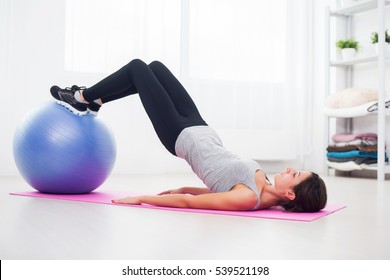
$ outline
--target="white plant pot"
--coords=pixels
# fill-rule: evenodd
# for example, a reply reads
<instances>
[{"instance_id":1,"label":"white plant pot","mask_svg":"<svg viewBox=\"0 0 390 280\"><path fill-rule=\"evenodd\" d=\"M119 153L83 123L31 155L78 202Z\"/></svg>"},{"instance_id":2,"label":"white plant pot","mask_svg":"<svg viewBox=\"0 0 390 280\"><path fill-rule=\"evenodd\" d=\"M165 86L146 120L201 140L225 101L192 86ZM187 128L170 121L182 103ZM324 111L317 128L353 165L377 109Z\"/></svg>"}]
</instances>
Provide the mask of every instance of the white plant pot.
<instances>
[{"instance_id":1,"label":"white plant pot","mask_svg":"<svg viewBox=\"0 0 390 280\"><path fill-rule=\"evenodd\" d=\"M353 59L356 55L356 50L353 48L343 48L345 49L341 49L342 59L345 60L349 60Z\"/></svg>"},{"instance_id":2,"label":"white plant pot","mask_svg":"<svg viewBox=\"0 0 390 280\"><path fill-rule=\"evenodd\" d=\"M390 57L390 43L385 43L385 57ZM375 53L378 54L379 52L379 50L378 43L374 43L373 45L375 49Z\"/></svg>"}]
</instances>

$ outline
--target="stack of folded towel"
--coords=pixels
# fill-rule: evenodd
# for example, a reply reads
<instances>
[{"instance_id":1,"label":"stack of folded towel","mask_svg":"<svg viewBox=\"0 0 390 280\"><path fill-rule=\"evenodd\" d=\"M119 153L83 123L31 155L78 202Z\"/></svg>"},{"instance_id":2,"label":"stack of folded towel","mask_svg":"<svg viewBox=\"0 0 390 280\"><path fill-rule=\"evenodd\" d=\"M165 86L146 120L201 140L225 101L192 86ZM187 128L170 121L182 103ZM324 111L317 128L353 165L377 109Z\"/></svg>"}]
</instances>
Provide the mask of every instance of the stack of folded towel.
<instances>
[{"instance_id":1,"label":"stack of folded towel","mask_svg":"<svg viewBox=\"0 0 390 280\"><path fill-rule=\"evenodd\" d=\"M341 133L333 135L332 139L333 143L330 144L327 149L327 165L338 170L347 171L369 169L377 165L377 134L373 133L352 134L348 133Z\"/></svg>"}]
</instances>

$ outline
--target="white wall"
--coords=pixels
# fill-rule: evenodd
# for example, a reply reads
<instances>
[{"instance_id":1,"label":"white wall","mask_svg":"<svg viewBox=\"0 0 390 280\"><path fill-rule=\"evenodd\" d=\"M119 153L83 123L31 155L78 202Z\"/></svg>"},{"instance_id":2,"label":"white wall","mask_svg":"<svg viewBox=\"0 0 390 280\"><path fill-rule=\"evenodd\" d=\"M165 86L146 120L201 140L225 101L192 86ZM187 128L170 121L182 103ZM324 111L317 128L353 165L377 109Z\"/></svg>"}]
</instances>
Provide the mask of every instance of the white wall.
<instances>
[{"instance_id":1,"label":"white wall","mask_svg":"<svg viewBox=\"0 0 390 280\"><path fill-rule=\"evenodd\" d=\"M304 168L310 170L321 173L325 170L325 149L327 145L325 142L325 133L324 129L325 119L321 112L324 104L325 88L325 64L324 57L326 49L324 32L325 30L325 8L330 4L331 0L325 0L323 1L312 1L312 10L313 14L312 19L312 28L313 32L312 37L312 79L311 88L312 98L310 106L312 106L312 128L311 143L312 147L311 152L306 158Z\"/></svg>"},{"instance_id":2,"label":"white wall","mask_svg":"<svg viewBox=\"0 0 390 280\"><path fill-rule=\"evenodd\" d=\"M16 174L12 153L12 140L15 127L26 112L41 102L47 99L48 88L53 78L59 75L61 67L60 55L62 51L61 44L62 37L57 31L59 27L56 23L63 19L63 1L18 1L2 0L0 12L2 21L1 39L2 44L1 55L4 74L0 76L2 108L0 112L0 128L1 132L0 145L1 160L0 169L1 174Z\"/></svg>"},{"instance_id":3,"label":"white wall","mask_svg":"<svg viewBox=\"0 0 390 280\"><path fill-rule=\"evenodd\" d=\"M0 44L0 99L3 100L0 104L0 170L0 174L6 174L10 172L13 168L13 161L11 156L10 158L11 150L10 142L12 131L8 128L10 127L7 123L10 121L5 112L8 102L8 98L6 94L7 90L7 79L8 57L8 24L7 26L8 18L8 1L2 0L0 2L0 39L1 43Z\"/></svg>"}]
</instances>

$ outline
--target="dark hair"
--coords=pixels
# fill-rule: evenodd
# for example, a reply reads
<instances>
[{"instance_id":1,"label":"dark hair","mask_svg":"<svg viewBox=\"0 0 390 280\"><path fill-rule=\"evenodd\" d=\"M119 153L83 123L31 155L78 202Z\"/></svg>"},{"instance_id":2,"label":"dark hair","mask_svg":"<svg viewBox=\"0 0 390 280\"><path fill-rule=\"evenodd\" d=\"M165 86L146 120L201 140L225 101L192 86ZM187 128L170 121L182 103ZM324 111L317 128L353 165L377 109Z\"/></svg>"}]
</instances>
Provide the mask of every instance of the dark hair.
<instances>
[{"instance_id":1,"label":"dark hair","mask_svg":"<svg viewBox=\"0 0 390 280\"><path fill-rule=\"evenodd\" d=\"M324 182L317 174L312 172L312 175L294 187L295 199L287 201L282 201L279 205L283 207L286 211L293 212L317 212L324 208L326 204L327 200L327 196L326 187Z\"/></svg>"}]
</instances>

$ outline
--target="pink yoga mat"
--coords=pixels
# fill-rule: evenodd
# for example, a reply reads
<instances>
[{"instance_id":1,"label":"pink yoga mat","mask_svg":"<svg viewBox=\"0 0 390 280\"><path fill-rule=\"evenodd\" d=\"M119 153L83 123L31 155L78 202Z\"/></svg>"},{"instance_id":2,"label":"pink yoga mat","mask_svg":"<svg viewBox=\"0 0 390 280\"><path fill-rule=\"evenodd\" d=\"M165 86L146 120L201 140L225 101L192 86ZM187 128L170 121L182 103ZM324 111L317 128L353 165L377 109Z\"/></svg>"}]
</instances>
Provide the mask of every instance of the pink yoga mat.
<instances>
[{"instance_id":1,"label":"pink yoga mat","mask_svg":"<svg viewBox=\"0 0 390 280\"><path fill-rule=\"evenodd\" d=\"M263 218L285 220L303 221L310 222L325 216L346 207L347 206L339 204L337 205L327 205L322 211L314 213L292 213L277 209L272 209L252 211L231 211L211 210L201 209L179 208L161 207L149 205L136 205L114 204L110 200L133 195L127 192L119 191L106 191L104 192L94 192L89 194L73 195L50 194L46 194L38 192L22 192L10 193L13 195L62 200L91 203L106 204L120 206L144 208L184 212L225 215L240 216L255 218Z\"/></svg>"}]
</instances>

